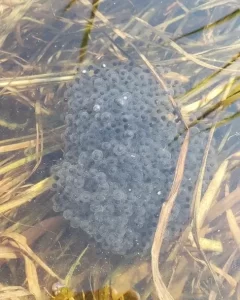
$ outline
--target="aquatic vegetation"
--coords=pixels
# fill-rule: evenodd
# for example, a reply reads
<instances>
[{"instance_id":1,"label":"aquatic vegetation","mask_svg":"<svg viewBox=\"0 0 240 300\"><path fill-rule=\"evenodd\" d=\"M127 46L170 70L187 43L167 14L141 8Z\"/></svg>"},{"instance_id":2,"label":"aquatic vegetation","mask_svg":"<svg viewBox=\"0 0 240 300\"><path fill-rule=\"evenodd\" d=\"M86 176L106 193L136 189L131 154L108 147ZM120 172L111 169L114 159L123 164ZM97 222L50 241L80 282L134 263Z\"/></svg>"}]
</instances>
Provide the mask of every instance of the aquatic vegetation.
<instances>
[{"instance_id":1,"label":"aquatic vegetation","mask_svg":"<svg viewBox=\"0 0 240 300\"><path fill-rule=\"evenodd\" d=\"M239 100L239 6L238 1L158 1L153 0L93 1L88 0L70 1L39 1L5 0L0 3L1 28L0 33L1 56L0 73L1 103L0 130L1 134L0 149L0 210L1 214L0 261L0 299L52 299L51 284L57 280L63 282L70 267L89 244L88 249L71 278L71 284L65 284L69 291L83 291L90 297L108 299L117 291L118 299L132 295L137 299L138 291L142 299L239 299L239 294L239 187ZM61 117L65 83L73 80L78 73L77 66L84 70L93 62L101 61L109 64L108 57L121 62L134 61L139 68L147 68L158 83L160 91L166 91L165 100L175 108L168 115L171 124L176 117L188 128L192 127L192 132L186 132L186 144L181 149L179 162L175 156L176 167L175 180L169 196L162 208L153 243L150 263L148 257L138 261L136 257L129 262L120 260L119 256L103 252L103 257L99 255L99 246L87 237L80 227L73 230L63 218L52 211L52 178L49 170L52 165L59 164L64 147L60 137L65 130L65 125ZM195 134L198 142L205 135L204 142L201 146L204 158L198 161L200 172L195 186L191 183L193 191L185 193L182 199L189 195L188 209L190 220L185 225L179 239L169 244L160 238L168 235L171 221L177 216L176 206L181 202L181 179L183 184L188 162L188 153L191 149ZM220 142L219 146L213 141L214 147L220 155L221 163L216 173L205 178L203 173L210 174L207 154L211 158L211 139L213 131ZM90 154L95 165L104 158L104 153L112 151L106 142L104 151L97 149ZM104 113L98 121L103 123L112 122L112 114ZM202 126L211 131L207 142L208 131L199 133L195 128ZM97 114L101 106L99 102L90 115ZM111 85L116 79L115 73L109 72ZM123 147L115 147L113 154L122 153ZM106 287L105 292L98 295L92 291L100 291L102 286ZM96 88L101 90L102 80L96 80ZM134 137L132 131L126 131L126 138ZM88 115L84 113L81 117L89 123ZM170 86L177 84L178 92L174 93L175 88ZM186 154L186 169L182 161ZM129 79L135 81L135 75ZM124 103L121 98L119 104Z\"/></svg>"},{"instance_id":2,"label":"aquatic vegetation","mask_svg":"<svg viewBox=\"0 0 240 300\"><path fill-rule=\"evenodd\" d=\"M76 292L72 291L71 289L66 287L62 287L58 292L52 299L57 300L85 300L83 299L91 300L95 300L93 299L100 300L104 300L109 299L116 300L120 299L125 300L123 299L132 300L138 300L140 297L138 293L133 290L127 292L123 295L118 295L111 287L107 286L101 289L96 291Z\"/></svg>"}]
</instances>

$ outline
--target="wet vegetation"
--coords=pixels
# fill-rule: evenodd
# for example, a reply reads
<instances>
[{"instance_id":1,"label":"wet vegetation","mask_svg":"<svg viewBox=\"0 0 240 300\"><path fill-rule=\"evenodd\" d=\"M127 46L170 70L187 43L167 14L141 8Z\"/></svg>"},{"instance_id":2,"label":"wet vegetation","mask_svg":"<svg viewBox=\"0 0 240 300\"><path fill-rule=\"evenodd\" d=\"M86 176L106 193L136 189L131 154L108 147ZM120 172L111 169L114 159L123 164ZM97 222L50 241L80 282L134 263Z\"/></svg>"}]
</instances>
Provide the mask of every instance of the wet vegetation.
<instances>
[{"instance_id":1,"label":"wet vegetation","mask_svg":"<svg viewBox=\"0 0 240 300\"><path fill-rule=\"evenodd\" d=\"M239 96L240 92L239 71L239 41L240 21L238 0L162 1L149 0L99 1L81 0L63 1L1 0L0 5L0 134L0 219L0 299L54 299L58 300L97 299L240 299L240 260L239 151ZM78 66L110 56L122 60L132 59L148 67L168 94L171 102L188 129L200 123L210 133L191 205L191 219L179 239L162 251L163 236L182 179L189 138L188 130L179 157L171 191L161 212L151 252L151 257L131 259L100 253L96 246L85 234L74 231L63 218L52 212L53 182L49 169L62 157L63 147L61 136L65 127L61 115L64 106L63 95L67 83L74 78ZM217 134L220 140L218 151L223 158L221 164L203 195L201 190L208 152L213 134ZM166 82L175 78L182 83L184 93L174 98L168 90ZM169 72L163 76L156 69L162 66L169 67Z\"/></svg>"}]
</instances>

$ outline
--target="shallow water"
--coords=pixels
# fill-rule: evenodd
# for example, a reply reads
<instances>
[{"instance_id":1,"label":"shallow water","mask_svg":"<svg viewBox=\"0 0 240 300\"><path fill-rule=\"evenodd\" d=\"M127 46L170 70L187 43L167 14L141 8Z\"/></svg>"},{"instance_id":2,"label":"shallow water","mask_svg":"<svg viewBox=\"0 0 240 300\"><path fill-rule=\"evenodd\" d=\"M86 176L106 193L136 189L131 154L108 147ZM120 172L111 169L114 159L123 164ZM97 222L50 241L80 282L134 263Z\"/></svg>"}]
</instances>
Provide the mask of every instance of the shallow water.
<instances>
[{"instance_id":1,"label":"shallow water","mask_svg":"<svg viewBox=\"0 0 240 300\"><path fill-rule=\"evenodd\" d=\"M0 4L0 16L4 25L0 31L1 60L0 145L1 164L0 168L1 218L1 231L4 237L0 239L2 249L0 281L4 286L22 286L40 299L49 299L43 288L51 292L51 284L67 277L64 284L77 291L97 290L101 287L111 284L111 291L101 291L106 295L95 294L97 298L106 297L113 292L117 299L122 295L132 298L155 298L162 290L155 290L156 274L152 268L156 263L173 299L238 299L239 263L238 245L239 217L238 165L239 157L239 81L238 61L239 13L237 2L228 3L213 1L139 1L135 0L95 2L95 8L89 0L67 2L47 1L43 2L15 2ZM62 215L52 209L55 192L51 189L53 182L50 169L64 160L66 149L62 136L65 131L66 97L67 84L73 80L78 72L93 64L109 64L114 61L133 62L137 65L147 67L168 99L172 109L170 118L176 116L185 127L198 128L205 134L204 149L210 132L214 131L213 147L221 169L215 177L208 174L216 172L207 160L205 179L200 205L192 193L195 187L187 170L196 168L193 162L187 158L184 177L189 178L189 188L183 196L189 198L187 209L189 215L180 226L183 233L193 218L193 236L185 232L178 243L180 232L172 241L163 241L159 266L155 260L156 247L151 251L116 256L110 248L106 251L80 228L72 228ZM55 274L48 269L27 252L38 267L36 271L21 251L19 260L12 254L7 254L23 243L22 237L26 237L28 246ZM80 263L73 266L74 272L67 272L87 246ZM172 183L172 176L167 183L166 198ZM211 178L215 178L209 190L207 187ZM175 245L180 245L176 251L172 251ZM179 87L174 93L173 84ZM198 145L194 152L202 147ZM231 155L231 160L224 160ZM202 162L200 157L196 163ZM17 244L11 243L12 238Z\"/></svg>"}]
</instances>

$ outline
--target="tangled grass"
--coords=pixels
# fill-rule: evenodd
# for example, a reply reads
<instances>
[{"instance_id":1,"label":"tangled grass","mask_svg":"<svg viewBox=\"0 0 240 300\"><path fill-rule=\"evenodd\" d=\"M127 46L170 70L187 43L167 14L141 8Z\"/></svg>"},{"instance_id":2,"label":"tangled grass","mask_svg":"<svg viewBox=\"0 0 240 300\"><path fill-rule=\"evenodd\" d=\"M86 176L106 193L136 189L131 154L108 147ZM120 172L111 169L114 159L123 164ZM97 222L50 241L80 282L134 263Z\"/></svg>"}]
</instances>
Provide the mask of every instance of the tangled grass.
<instances>
[{"instance_id":1,"label":"tangled grass","mask_svg":"<svg viewBox=\"0 0 240 300\"><path fill-rule=\"evenodd\" d=\"M0 0L1 27L0 32L0 108L0 128L1 132L0 151L0 228L0 299L123 299L240 299L239 279L240 248L239 163L240 155L238 141L240 133L238 124L240 84L239 79L239 5L237 0L167 1L150 0L143 6L140 1L128 0L115 2L108 0L103 1L75 0L69 1L19 0ZM80 238L76 232L72 232L64 220L52 212L51 201L53 194L51 190L52 180L49 174L49 169L61 155L63 147L61 137L64 127L60 117L63 105L62 97L66 82L74 78L77 66L110 55L122 60L132 57L141 64L146 64L166 90L166 81L173 78L181 81L186 92L174 99L169 95L169 99L178 111L187 128L201 122L209 129L209 147L213 133L221 128L221 140L218 150L224 159L203 196L201 190L208 149L204 153L202 165L192 201L191 220L179 239L167 248L168 252L161 253L163 236L172 207L181 183L188 143L188 131L180 154L172 189L161 212L151 252L151 258L136 259L131 262L121 262L118 257L96 255L98 249L91 244L83 232ZM156 70L160 66L169 66L169 71L164 77ZM55 281L59 284L52 291L52 285Z\"/></svg>"}]
</instances>

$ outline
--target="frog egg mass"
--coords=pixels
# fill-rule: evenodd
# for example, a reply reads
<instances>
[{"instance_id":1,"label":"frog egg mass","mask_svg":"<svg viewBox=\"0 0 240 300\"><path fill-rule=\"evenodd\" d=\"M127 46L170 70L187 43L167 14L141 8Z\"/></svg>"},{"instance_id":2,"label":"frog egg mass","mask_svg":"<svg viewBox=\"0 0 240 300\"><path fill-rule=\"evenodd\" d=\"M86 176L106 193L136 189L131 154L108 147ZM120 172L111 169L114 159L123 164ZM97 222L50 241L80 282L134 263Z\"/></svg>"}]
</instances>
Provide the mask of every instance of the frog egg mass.
<instances>
[{"instance_id":1,"label":"frog egg mass","mask_svg":"<svg viewBox=\"0 0 240 300\"><path fill-rule=\"evenodd\" d=\"M64 135L65 152L62 162L53 169L55 181L54 187L56 191L53 208L57 212L61 212L74 228L81 228L98 242L102 248L121 255L142 251L150 248L161 208L169 193L172 183L176 165L183 138L183 124L178 121L167 95L148 68L137 66L131 62L122 62L116 61L112 63L105 63L101 65L92 65L82 71L68 87L65 96L68 101L65 116L66 129ZM177 199L170 222L169 235L173 235L181 230L189 215L189 203L202 161L202 156L207 140L207 132L199 132L196 128L192 129L186 165L180 193ZM217 164L214 148L209 151L208 166L205 176L205 185L207 184ZM177 94L182 88L175 80L168 86Z\"/></svg>"}]
</instances>

